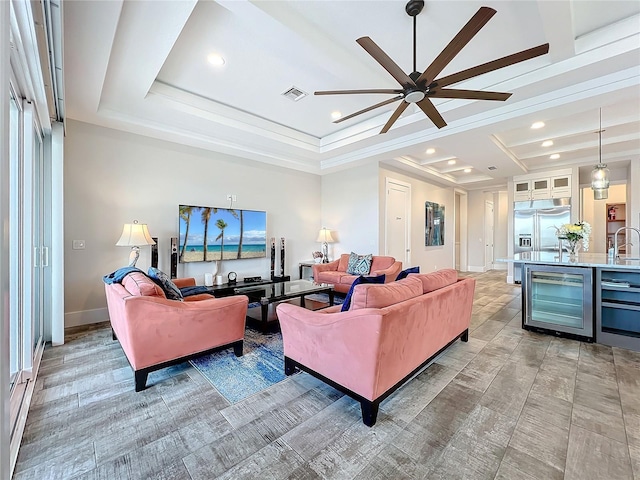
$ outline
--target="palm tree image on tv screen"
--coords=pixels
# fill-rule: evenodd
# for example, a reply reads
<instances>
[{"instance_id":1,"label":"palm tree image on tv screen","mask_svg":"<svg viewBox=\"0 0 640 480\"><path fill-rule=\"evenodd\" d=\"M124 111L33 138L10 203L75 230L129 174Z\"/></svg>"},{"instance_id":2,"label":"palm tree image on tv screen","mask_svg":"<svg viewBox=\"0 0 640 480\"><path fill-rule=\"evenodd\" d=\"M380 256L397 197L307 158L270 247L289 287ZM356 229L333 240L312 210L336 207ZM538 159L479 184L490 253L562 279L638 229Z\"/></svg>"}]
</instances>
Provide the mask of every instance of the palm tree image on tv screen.
<instances>
[{"instance_id":1,"label":"palm tree image on tv screen","mask_svg":"<svg viewBox=\"0 0 640 480\"><path fill-rule=\"evenodd\" d=\"M266 257L266 211L259 211L183 205L179 205L179 259L180 263L241 259Z\"/></svg>"}]
</instances>

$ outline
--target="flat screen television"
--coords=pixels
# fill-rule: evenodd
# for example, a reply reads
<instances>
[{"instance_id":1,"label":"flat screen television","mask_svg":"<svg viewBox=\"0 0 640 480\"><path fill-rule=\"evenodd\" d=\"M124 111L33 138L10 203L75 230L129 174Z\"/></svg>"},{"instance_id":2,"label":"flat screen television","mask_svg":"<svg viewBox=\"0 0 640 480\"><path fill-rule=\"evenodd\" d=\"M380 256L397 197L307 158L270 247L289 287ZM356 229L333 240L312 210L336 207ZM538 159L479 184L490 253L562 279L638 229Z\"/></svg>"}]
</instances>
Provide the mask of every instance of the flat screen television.
<instances>
[{"instance_id":1,"label":"flat screen television","mask_svg":"<svg viewBox=\"0 0 640 480\"><path fill-rule=\"evenodd\" d=\"M179 205L179 259L180 263L256 258L266 258L266 211L260 211L186 205Z\"/></svg>"}]
</instances>

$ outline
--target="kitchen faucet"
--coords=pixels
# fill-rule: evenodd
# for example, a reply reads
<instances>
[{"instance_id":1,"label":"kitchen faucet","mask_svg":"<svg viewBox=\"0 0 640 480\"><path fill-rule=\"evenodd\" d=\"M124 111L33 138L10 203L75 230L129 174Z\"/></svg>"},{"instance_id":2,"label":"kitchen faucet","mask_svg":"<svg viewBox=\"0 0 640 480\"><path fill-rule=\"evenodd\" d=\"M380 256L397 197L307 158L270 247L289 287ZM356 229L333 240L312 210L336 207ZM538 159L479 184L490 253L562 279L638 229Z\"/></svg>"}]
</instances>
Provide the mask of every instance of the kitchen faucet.
<instances>
[{"instance_id":1,"label":"kitchen faucet","mask_svg":"<svg viewBox=\"0 0 640 480\"><path fill-rule=\"evenodd\" d=\"M619 248L626 245L630 245L632 246L633 244L629 242L619 246L618 243L618 235L621 231L628 230L632 230L638 233L639 239L640 241L640 229L633 227L620 227L616 232L614 238L614 258L619 258Z\"/></svg>"}]
</instances>

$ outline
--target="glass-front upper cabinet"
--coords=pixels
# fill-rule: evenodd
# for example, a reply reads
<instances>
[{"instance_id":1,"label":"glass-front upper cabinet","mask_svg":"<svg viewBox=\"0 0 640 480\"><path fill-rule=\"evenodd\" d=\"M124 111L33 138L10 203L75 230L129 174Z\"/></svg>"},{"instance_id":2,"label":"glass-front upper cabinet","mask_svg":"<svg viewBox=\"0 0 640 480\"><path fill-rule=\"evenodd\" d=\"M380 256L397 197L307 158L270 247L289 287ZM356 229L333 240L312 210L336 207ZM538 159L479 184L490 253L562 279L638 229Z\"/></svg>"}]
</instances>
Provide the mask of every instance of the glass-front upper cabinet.
<instances>
[{"instance_id":1,"label":"glass-front upper cabinet","mask_svg":"<svg viewBox=\"0 0 640 480\"><path fill-rule=\"evenodd\" d=\"M592 299L593 269L585 267L569 267L525 264L524 272L522 280L525 299L525 310L523 318L523 328L532 330L548 332L581 339L588 341L593 341L593 306Z\"/></svg>"}]
</instances>

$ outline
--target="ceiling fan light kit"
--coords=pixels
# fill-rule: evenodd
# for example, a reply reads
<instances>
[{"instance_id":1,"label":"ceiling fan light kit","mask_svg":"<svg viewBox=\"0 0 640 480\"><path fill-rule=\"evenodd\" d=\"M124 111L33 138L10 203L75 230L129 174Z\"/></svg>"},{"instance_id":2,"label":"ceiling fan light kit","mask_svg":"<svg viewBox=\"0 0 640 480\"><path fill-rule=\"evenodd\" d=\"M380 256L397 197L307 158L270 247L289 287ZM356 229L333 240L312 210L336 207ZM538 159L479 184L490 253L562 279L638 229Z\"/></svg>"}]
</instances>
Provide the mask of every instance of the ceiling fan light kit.
<instances>
[{"instance_id":1,"label":"ceiling fan light kit","mask_svg":"<svg viewBox=\"0 0 640 480\"><path fill-rule=\"evenodd\" d=\"M485 63L441 78L436 78L463 48L495 14L497 10L482 6L476 13L423 72L416 71L416 16L421 13L424 6L424 0L410 0L405 7L406 13L413 18L413 72L406 74L370 37L361 37L355 41L370 54L400 85L401 89L373 89L316 91L314 95L367 94L394 94L394 97L338 119L333 123L338 123L378 108L402 100L380 132L386 133L409 105L415 103L439 129L447 125L430 98L507 101L511 93L443 88L444 87L548 53L549 47L548 43Z\"/></svg>"}]
</instances>

